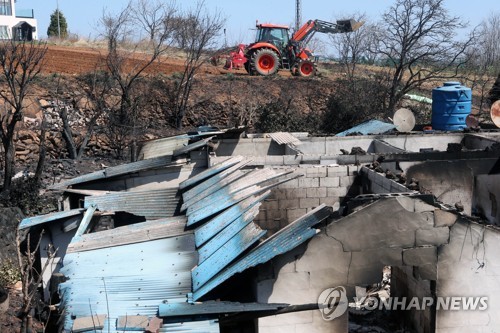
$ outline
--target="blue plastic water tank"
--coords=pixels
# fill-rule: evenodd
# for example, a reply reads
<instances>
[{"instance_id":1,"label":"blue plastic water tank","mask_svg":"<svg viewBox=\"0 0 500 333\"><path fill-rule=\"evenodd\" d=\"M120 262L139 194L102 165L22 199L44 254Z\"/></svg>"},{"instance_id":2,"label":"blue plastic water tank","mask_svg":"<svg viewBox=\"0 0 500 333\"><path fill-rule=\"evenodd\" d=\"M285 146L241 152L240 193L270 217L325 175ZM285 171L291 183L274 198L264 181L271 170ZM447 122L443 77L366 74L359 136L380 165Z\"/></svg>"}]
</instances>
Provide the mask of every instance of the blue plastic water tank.
<instances>
[{"instance_id":1,"label":"blue plastic water tank","mask_svg":"<svg viewBox=\"0 0 500 333\"><path fill-rule=\"evenodd\" d=\"M472 93L471 89L461 85L461 82L446 82L442 87L434 88L432 92L432 128L438 130L444 130L448 131L461 130L467 127L466 124L466 117L470 114L472 105Z\"/></svg>"}]
</instances>

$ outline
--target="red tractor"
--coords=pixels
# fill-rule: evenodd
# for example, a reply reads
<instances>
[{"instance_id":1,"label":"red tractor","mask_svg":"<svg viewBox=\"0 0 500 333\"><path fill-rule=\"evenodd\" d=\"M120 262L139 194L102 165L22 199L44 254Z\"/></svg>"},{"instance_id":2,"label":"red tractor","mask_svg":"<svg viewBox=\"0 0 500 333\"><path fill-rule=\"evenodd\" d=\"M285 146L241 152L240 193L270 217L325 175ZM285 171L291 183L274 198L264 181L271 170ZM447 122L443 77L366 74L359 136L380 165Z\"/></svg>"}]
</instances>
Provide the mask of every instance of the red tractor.
<instances>
[{"instance_id":1,"label":"red tractor","mask_svg":"<svg viewBox=\"0 0 500 333\"><path fill-rule=\"evenodd\" d=\"M307 77L313 76L316 71L316 65L315 58L310 50L305 47L316 32L327 33L345 33L357 30L364 23L353 20L339 20L336 24L319 20L310 20L289 38L289 28L286 26L271 24L256 24L257 30L256 41L249 45L240 44L237 50L232 52L226 61L225 68L230 69L244 67L250 75L261 75L266 76L275 74L280 69L289 69L293 75Z\"/></svg>"}]
</instances>

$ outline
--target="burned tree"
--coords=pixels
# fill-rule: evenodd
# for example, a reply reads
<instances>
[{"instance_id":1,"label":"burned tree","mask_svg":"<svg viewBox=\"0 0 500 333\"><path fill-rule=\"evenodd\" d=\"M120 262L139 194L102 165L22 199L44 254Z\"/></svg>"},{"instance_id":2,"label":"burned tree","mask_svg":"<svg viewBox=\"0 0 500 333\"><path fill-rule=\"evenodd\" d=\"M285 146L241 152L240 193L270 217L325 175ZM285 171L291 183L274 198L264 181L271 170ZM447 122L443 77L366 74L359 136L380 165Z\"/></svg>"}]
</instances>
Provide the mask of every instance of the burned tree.
<instances>
[{"instance_id":1,"label":"burned tree","mask_svg":"<svg viewBox=\"0 0 500 333\"><path fill-rule=\"evenodd\" d=\"M444 5L444 0L396 0L395 4L384 14L381 26L384 33L380 34L375 51L383 58L389 69L389 93L388 110L393 111L397 104L404 95L412 90L421 86L424 82L435 79L447 79L456 77L458 70L467 60L465 52L473 39L472 35L462 42L454 40L458 30L467 26L459 18L450 15Z\"/></svg>"},{"instance_id":2,"label":"burned tree","mask_svg":"<svg viewBox=\"0 0 500 333\"><path fill-rule=\"evenodd\" d=\"M8 40L0 42L0 64L1 68L0 83L4 86L0 90L0 96L3 100L3 109L1 110L0 127L0 136L4 150L4 157L5 161L4 172L4 181L2 194L6 194L10 191L15 163L15 149L13 140L16 132L16 126L19 121L22 120L26 99L33 81L40 73L43 64L43 60L47 50L46 45L42 43L24 41L18 42Z\"/></svg>"},{"instance_id":3,"label":"burned tree","mask_svg":"<svg viewBox=\"0 0 500 333\"><path fill-rule=\"evenodd\" d=\"M138 135L138 123L139 113L138 108L142 96L136 89L138 83L149 67L159 60L160 56L165 53L170 43L172 31L171 23L175 9L156 2L138 0L137 2L131 1L121 12L116 15L104 13L101 19L102 34L108 45L108 52L105 58L106 67L116 84L120 101L120 105L109 113L109 130L110 141L115 143L115 147L118 157L123 157L125 147L130 143L132 161L135 159L136 136ZM146 34L148 38L142 39L142 34ZM132 58L136 60L132 62Z\"/></svg>"},{"instance_id":4,"label":"burned tree","mask_svg":"<svg viewBox=\"0 0 500 333\"><path fill-rule=\"evenodd\" d=\"M212 14L206 12L203 2L199 2L195 8L176 20L176 43L184 52L186 58L183 71L180 77L175 83L175 108L174 112L175 118L175 124L178 129L182 129L183 121L187 111L189 98L194 82L195 75L201 66L209 60L209 56L204 52L215 44L215 39L220 33L225 21L219 12Z\"/></svg>"}]
</instances>

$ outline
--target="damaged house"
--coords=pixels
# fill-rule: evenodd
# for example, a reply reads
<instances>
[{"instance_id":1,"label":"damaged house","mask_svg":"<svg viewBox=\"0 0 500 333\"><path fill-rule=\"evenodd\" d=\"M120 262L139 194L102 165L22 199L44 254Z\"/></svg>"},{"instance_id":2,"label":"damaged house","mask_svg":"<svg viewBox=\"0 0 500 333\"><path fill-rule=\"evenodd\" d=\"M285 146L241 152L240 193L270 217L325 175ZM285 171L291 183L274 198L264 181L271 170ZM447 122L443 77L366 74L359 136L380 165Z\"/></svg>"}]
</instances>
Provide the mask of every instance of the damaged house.
<instances>
[{"instance_id":1,"label":"damaged house","mask_svg":"<svg viewBox=\"0 0 500 333\"><path fill-rule=\"evenodd\" d=\"M384 266L392 267L390 297L444 298L449 297L487 297L487 310L439 309L435 302L424 309L411 308L401 313L406 326L417 332L493 332L500 324L500 303L495 296L500 267L496 254L500 251L499 212L500 135L496 132L383 134L337 137L311 137L304 133L235 136L226 131L210 131L149 141L143 145L139 161L80 176L54 185L53 189L64 193L60 212L23 219L20 228L45 229L42 249L58 248L54 256L41 251L41 263L50 262L43 281L45 300L56 306L65 332L185 332L347 332L349 312L346 305L346 310L334 318L324 318L325 310L318 302L319 295L329 288L342 287L349 302L365 287L381 282Z\"/></svg>"}]
</instances>

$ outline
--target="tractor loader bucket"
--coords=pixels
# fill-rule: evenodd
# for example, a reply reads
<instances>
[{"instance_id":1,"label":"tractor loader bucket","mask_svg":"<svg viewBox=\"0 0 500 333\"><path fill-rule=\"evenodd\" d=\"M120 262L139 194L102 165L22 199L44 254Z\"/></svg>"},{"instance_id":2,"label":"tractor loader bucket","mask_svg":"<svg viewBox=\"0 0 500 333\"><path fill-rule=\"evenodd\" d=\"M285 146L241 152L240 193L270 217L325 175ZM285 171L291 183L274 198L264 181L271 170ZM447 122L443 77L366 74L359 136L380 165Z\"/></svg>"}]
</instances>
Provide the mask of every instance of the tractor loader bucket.
<instances>
[{"instance_id":1,"label":"tractor loader bucket","mask_svg":"<svg viewBox=\"0 0 500 333\"><path fill-rule=\"evenodd\" d=\"M366 22L362 21L357 21L353 19L349 19L351 20L337 20L337 25L340 32L352 32L357 30Z\"/></svg>"}]
</instances>

